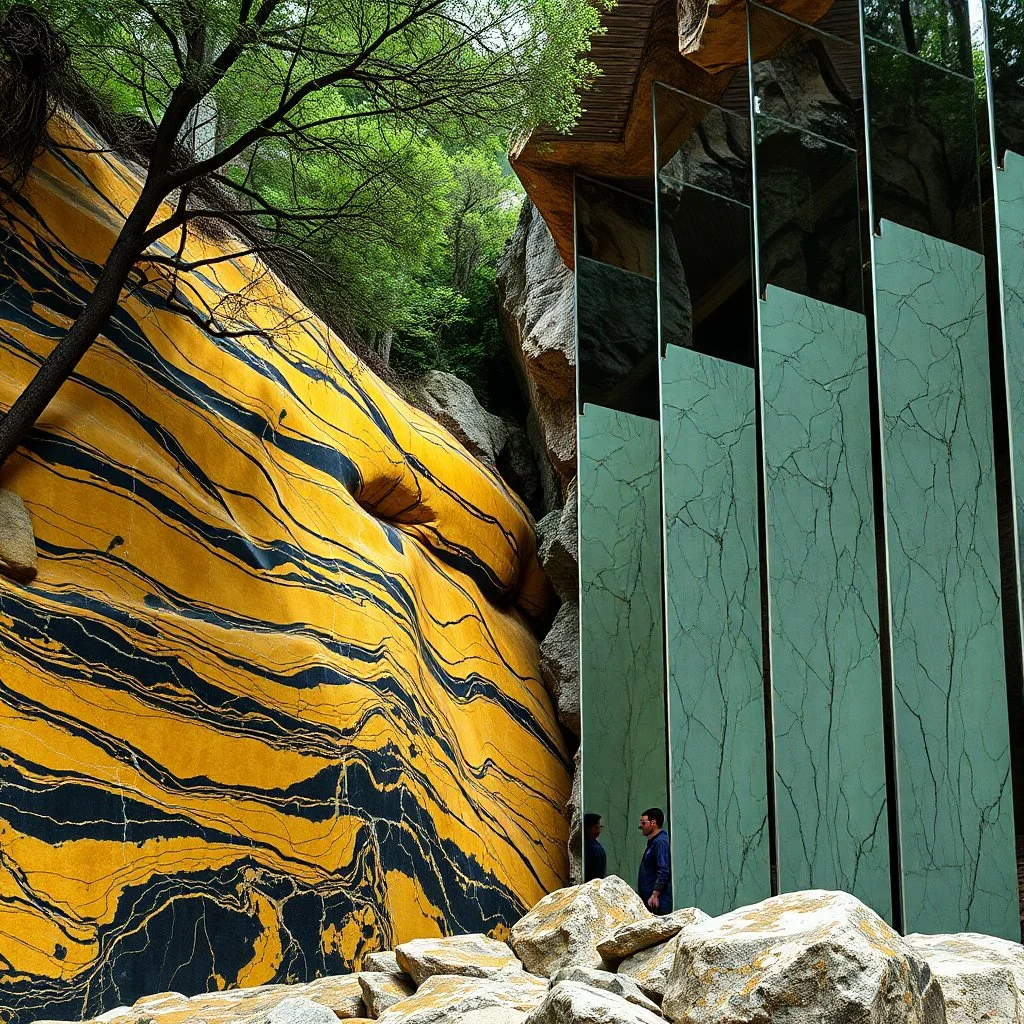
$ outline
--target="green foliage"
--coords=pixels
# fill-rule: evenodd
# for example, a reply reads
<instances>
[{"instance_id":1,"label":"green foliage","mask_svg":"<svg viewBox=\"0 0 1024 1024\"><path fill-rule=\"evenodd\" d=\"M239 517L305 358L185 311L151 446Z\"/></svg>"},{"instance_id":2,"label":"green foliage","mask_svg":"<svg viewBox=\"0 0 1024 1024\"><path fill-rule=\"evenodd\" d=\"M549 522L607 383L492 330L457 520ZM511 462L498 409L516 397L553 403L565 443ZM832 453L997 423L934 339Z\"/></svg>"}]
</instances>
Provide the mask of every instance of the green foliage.
<instances>
[{"instance_id":1,"label":"green foliage","mask_svg":"<svg viewBox=\"0 0 1024 1024\"><path fill-rule=\"evenodd\" d=\"M481 379L496 342L494 275L497 257L515 222L520 197L500 155L510 138L542 122L566 131L579 115L578 89L597 71L584 57L599 16L589 0L29 0L46 14L70 45L76 71L103 103L126 121L150 126L149 178L179 203L175 218L156 230L173 230L204 214L224 218L237 238L288 268L307 300L327 319L355 328L366 337L393 336L396 364L409 370L440 366ZM210 199L211 187L229 200L223 204Z\"/></svg>"}]
</instances>

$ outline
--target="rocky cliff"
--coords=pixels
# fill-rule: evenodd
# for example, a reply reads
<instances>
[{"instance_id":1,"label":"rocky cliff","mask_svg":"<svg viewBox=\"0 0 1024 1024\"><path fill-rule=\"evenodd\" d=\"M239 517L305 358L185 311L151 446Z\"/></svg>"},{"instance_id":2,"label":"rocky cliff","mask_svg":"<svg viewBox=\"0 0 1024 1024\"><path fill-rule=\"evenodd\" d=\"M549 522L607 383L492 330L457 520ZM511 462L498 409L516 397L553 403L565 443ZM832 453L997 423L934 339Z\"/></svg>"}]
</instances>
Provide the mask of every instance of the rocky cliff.
<instances>
[{"instance_id":1,"label":"rocky cliff","mask_svg":"<svg viewBox=\"0 0 1024 1024\"><path fill-rule=\"evenodd\" d=\"M218 338L168 308L159 267L142 265L117 315L0 478L28 507L40 559L32 582L0 579L0 724L4 737L0 774L0 957L5 966L0 1021L85 1017L153 991L197 992L338 973L412 936L471 931L502 934L524 909L565 880L569 764L528 619L549 614L547 583L538 567L532 521L512 491L435 422L394 395L256 262L231 258L184 282L197 307L228 303L253 332ZM6 205L0 256L0 406L7 406L80 307L139 184L131 170L110 156L82 152L40 158L19 198ZM191 238L189 259L224 253L220 243Z\"/></svg>"}]
</instances>

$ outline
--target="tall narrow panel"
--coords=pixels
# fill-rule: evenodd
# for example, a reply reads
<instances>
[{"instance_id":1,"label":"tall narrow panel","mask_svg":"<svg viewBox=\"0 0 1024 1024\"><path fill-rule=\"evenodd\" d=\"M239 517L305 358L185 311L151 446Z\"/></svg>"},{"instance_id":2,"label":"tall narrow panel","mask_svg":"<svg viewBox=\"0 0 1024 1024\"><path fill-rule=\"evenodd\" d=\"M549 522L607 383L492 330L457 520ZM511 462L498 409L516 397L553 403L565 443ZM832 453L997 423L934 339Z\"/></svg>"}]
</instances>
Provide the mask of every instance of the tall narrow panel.
<instances>
[{"instance_id":1,"label":"tall narrow panel","mask_svg":"<svg viewBox=\"0 0 1024 1024\"><path fill-rule=\"evenodd\" d=\"M908 931L980 931L1019 938L995 501L983 259L976 252L884 220L876 244L875 278L886 484L905 923Z\"/></svg>"},{"instance_id":2,"label":"tall narrow panel","mask_svg":"<svg viewBox=\"0 0 1024 1024\"><path fill-rule=\"evenodd\" d=\"M996 173L1003 296L1007 382L1013 443L1014 476L1018 531L1024 528L1024 157L1006 150L1003 167ZM1024 549L1018 536L1021 577L1024 580Z\"/></svg>"},{"instance_id":3,"label":"tall narrow panel","mask_svg":"<svg viewBox=\"0 0 1024 1024\"><path fill-rule=\"evenodd\" d=\"M779 887L784 891L812 887L838 888L853 892L884 917L891 917L891 906L872 494L868 380L865 319L858 313L770 285L760 306L767 497L768 546L779 847Z\"/></svg>"},{"instance_id":4,"label":"tall narrow panel","mask_svg":"<svg viewBox=\"0 0 1024 1024\"><path fill-rule=\"evenodd\" d=\"M635 828L641 812L651 805L666 806L666 764L661 559L659 429L657 420L589 404L579 418L579 450L583 777L584 810L602 815L605 828L600 840L606 851L608 872L633 881L644 843Z\"/></svg>"},{"instance_id":5,"label":"tall narrow panel","mask_svg":"<svg viewBox=\"0 0 1024 1024\"><path fill-rule=\"evenodd\" d=\"M759 568L757 534L757 466L753 368L670 345L662 366L669 650L672 769L671 779L676 906L696 905L715 915L770 895Z\"/></svg>"}]
</instances>

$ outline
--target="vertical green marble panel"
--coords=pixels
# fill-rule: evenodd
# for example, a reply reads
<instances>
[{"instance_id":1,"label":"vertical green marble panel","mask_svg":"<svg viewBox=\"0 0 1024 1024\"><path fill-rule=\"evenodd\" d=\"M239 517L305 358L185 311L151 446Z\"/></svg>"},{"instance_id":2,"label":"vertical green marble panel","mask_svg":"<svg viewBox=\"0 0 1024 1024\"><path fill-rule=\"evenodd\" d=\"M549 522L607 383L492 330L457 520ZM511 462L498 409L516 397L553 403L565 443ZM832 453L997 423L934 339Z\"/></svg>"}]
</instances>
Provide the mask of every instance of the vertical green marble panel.
<instances>
[{"instance_id":1,"label":"vertical green marble panel","mask_svg":"<svg viewBox=\"0 0 1024 1024\"><path fill-rule=\"evenodd\" d=\"M754 369L670 344L662 365L669 681L674 905L695 905L714 915L770 896L769 854L759 566L757 532L757 468Z\"/></svg>"},{"instance_id":2,"label":"vertical green marble panel","mask_svg":"<svg viewBox=\"0 0 1024 1024\"><path fill-rule=\"evenodd\" d=\"M825 888L851 891L887 919L892 917L871 469L871 441L866 324L862 314L770 285L760 306L766 479L766 499L780 889Z\"/></svg>"},{"instance_id":3,"label":"vertical green marble panel","mask_svg":"<svg viewBox=\"0 0 1024 1024\"><path fill-rule=\"evenodd\" d=\"M588 403L579 419L579 525L580 533L583 810L602 814L605 828L600 839L607 853L607 871L634 882L644 843L636 828L640 813L650 805L667 806L661 558L660 441L658 421Z\"/></svg>"},{"instance_id":4,"label":"vertical green marble panel","mask_svg":"<svg viewBox=\"0 0 1024 1024\"><path fill-rule=\"evenodd\" d=\"M1024 157L1006 150L1003 167L996 173L1003 292L1007 387L1009 396L1013 453L1014 484L1018 534L1024 529ZM1018 559L1021 565L1021 578L1024 579L1024 548L1018 535Z\"/></svg>"},{"instance_id":5,"label":"vertical green marble panel","mask_svg":"<svg viewBox=\"0 0 1024 1024\"><path fill-rule=\"evenodd\" d=\"M875 247L875 286L884 448L905 928L921 932L980 931L1017 939L1019 932L994 480L984 266L981 254L883 219Z\"/></svg>"}]
</instances>

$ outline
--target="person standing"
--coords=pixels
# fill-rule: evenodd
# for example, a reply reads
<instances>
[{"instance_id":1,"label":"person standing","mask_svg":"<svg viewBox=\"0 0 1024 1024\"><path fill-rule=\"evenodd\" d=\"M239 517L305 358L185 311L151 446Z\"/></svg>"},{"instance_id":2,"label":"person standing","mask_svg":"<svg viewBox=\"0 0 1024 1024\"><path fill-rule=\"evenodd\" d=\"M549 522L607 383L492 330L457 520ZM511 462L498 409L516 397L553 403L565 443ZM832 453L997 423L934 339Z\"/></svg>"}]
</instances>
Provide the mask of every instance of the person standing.
<instances>
[{"instance_id":1,"label":"person standing","mask_svg":"<svg viewBox=\"0 0 1024 1024\"><path fill-rule=\"evenodd\" d=\"M638 878L638 892L641 898L654 914L664 915L672 911L671 869L669 835L664 829L664 812L656 807L644 811L639 820L639 829L647 840L647 845L640 863Z\"/></svg>"},{"instance_id":2,"label":"person standing","mask_svg":"<svg viewBox=\"0 0 1024 1024\"><path fill-rule=\"evenodd\" d=\"M599 841L599 837L603 828L600 815L593 813L585 813L584 818L584 882L597 878L605 878L607 871L607 862L606 853Z\"/></svg>"}]
</instances>

